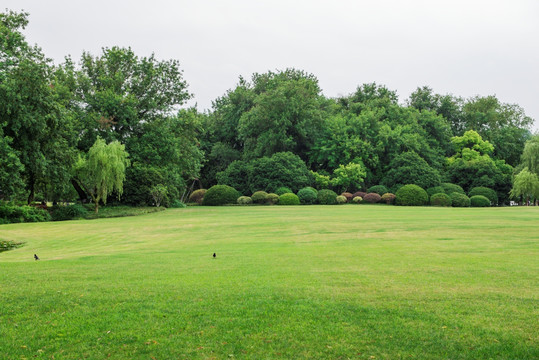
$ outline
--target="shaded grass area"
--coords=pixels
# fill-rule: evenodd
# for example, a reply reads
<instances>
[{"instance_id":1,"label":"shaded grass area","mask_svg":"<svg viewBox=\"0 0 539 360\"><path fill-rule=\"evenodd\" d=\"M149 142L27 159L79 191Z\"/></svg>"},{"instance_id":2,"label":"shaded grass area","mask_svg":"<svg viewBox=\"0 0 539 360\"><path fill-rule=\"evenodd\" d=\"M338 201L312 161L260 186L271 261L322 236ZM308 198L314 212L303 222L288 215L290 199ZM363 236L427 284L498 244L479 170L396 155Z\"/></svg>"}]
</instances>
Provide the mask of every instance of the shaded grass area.
<instances>
[{"instance_id":1,"label":"shaded grass area","mask_svg":"<svg viewBox=\"0 0 539 360\"><path fill-rule=\"evenodd\" d=\"M85 218L87 219L108 218L120 217L133 216L148 214L156 212L164 211L166 209L163 207L142 207L120 206L122 205L114 206L104 206L100 207L96 215L93 210L93 204L86 207L89 211Z\"/></svg>"},{"instance_id":2,"label":"shaded grass area","mask_svg":"<svg viewBox=\"0 0 539 360\"><path fill-rule=\"evenodd\" d=\"M532 208L499 208L477 209L410 208L361 206L236 207L192 207L129 218L53 223L3 225L0 237L26 243L25 247L0 254L0 358L17 359L24 357L67 359L92 358L134 359L222 359L226 358L263 359L299 358L358 359L534 359L539 357L539 210ZM43 260L32 261L34 252Z\"/></svg>"}]
</instances>

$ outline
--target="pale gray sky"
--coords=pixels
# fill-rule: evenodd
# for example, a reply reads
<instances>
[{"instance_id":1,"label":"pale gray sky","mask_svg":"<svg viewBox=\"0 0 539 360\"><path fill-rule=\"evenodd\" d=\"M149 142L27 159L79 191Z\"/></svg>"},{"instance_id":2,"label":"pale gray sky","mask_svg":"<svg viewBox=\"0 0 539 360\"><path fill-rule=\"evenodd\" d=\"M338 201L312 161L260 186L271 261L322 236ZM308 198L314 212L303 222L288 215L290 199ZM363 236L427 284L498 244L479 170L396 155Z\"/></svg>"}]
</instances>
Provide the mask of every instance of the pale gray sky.
<instances>
[{"instance_id":1,"label":"pale gray sky","mask_svg":"<svg viewBox=\"0 0 539 360\"><path fill-rule=\"evenodd\" d=\"M158 59L178 59L199 110L210 107L213 100L235 86L240 75L249 78L252 73L294 67L314 74L318 79L325 95L332 97L352 93L359 84L377 82L397 91L402 103L417 86L429 85L436 93L449 93L465 97L496 94L502 102L517 103L536 121L535 130L539 129L539 0L374 0L368 1L270 0L246 0L230 1L216 0L90 1L68 0L2 0L2 7L30 12L30 23L25 33L29 42L36 43L58 64L68 53L77 61L83 50L99 55L101 47L131 46L138 55L146 56L154 52Z\"/></svg>"}]
</instances>

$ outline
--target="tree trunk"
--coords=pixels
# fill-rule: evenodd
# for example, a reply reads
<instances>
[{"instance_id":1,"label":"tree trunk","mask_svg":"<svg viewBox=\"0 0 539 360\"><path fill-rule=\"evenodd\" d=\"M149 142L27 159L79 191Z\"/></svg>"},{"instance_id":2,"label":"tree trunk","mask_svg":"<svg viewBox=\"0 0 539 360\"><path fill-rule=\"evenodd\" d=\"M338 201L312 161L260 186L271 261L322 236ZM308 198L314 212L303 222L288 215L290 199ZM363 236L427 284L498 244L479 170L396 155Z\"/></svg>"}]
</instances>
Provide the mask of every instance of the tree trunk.
<instances>
[{"instance_id":1,"label":"tree trunk","mask_svg":"<svg viewBox=\"0 0 539 360\"><path fill-rule=\"evenodd\" d=\"M89 199L88 196L88 194L86 192L74 178L72 178L71 181L71 183L75 189L79 196L81 203L87 203Z\"/></svg>"}]
</instances>

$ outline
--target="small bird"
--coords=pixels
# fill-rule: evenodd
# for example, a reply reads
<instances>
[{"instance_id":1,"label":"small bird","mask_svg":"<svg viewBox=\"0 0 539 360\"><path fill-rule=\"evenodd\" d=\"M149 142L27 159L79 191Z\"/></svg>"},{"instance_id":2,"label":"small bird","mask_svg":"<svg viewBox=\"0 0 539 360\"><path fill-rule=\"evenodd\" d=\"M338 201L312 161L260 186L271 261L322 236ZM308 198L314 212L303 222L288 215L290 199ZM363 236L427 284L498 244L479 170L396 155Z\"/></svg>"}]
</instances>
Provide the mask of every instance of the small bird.
<instances>
[{"instance_id":1,"label":"small bird","mask_svg":"<svg viewBox=\"0 0 539 360\"><path fill-rule=\"evenodd\" d=\"M216 258L216 253L213 253L213 258Z\"/></svg>"},{"instance_id":2,"label":"small bird","mask_svg":"<svg viewBox=\"0 0 539 360\"><path fill-rule=\"evenodd\" d=\"M40 260L38 256L36 255L38 254L34 254L34 259L37 260L35 261Z\"/></svg>"}]
</instances>

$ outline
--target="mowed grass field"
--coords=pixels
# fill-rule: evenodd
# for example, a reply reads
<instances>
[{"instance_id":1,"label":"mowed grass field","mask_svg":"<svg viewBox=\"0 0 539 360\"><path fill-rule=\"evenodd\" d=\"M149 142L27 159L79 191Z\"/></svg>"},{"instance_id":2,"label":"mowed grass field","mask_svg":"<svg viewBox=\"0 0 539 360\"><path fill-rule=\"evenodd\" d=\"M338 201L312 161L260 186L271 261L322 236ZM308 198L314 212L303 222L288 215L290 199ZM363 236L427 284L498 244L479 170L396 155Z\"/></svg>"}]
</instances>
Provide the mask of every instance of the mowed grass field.
<instances>
[{"instance_id":1,"label":"mowed grass field","mask_svg":"<svg viewBox=\"0 0 539 360\"><path fill-rule=\"evenodd\" d=\"M330 206L190 207L135 217L49 223L0 225L0 238L26 242L22 248L0 254L0 359L355 359L539 359L539 208L499 208L473 209L346 205ZM34 252L42 258L34 262Z\"/></svg>"}]
</instances>

